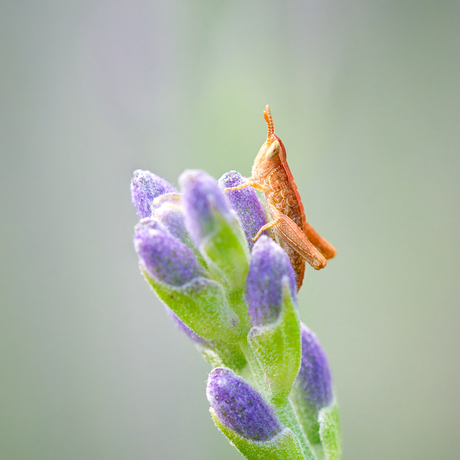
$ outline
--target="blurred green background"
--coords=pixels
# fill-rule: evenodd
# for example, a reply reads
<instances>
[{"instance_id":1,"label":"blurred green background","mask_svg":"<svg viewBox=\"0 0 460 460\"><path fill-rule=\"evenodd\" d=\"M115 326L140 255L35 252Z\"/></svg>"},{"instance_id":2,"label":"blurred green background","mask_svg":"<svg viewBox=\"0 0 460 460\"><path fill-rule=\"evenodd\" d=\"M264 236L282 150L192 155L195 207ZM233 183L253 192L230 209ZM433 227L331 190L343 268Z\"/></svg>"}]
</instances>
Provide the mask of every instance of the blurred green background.
<instances>
[{"instance_id":1,"label":"blurred green background","mask_svg":"<svg viewBox=\"0 0 460 460\"><path fill-rule=\"evenodd\" d=\"M0 261L0 459L9 460L239 459L239 454L212 425L204 387L209 367L174 325L139 273L132 243L133 227L137 220L128 191L133 169L149 169L176 184L178 175L186 168L204 168L216 178L233 168L249 176L254 157L267 134L262 111L269 102L310 222L339 249L337 257L320 273L308 268L299 306L303 320L316 332L328 354L341 407L345 459L460 459L459 283L458 279L460 101L460 5L458 1L332 0L241 1L47 0L39 2L3 0L0 5L0 181L1 192Z\"/></svg>"}]
</instances>

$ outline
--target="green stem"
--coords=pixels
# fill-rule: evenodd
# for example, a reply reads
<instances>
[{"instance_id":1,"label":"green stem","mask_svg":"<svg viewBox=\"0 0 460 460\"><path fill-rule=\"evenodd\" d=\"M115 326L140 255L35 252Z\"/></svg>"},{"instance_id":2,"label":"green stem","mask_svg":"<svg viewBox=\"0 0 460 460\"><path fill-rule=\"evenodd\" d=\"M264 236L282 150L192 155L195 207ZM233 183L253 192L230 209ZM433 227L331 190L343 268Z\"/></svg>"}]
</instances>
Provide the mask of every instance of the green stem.
<instances>
[{"instance_id":1,"label":"green stem","mask_svg":"<svg viewBox=\"0 0 460 460\"><path fill-rule=\"evenodd\" d=\"M246 338L245 338L239 343L254 376L258 388L267 401L268 400L275 407L277 415L282 424L292 430L299 442L306 460L317 460L317 459L302 429L292 405L288 397L275 399L271 397L269 389L265 381L265 376L262 368Z\"/></svg>"},{"instance_id":2,"label":"green stem","mask_svg":"<svg viewBox=\"0 0 460 460\"><path fill-rule=\"evenodd\" d=\"M227 292L227 299L230 307L236 314L240 320L240 324L239 328L245 341L248 333L251 327L251 322L249 317L247 305L245 302L245 295L244 288L239 289L229 290Z\"/></svg>"},{"instance_id":3,"label":"green stem","mask_svg":"<svg viewBox=\"0 0 460 460\"><path fill-rule=\"evenodd\" d=\"M268 388L265 382L265 376L260 364L252 350L248 342L246 336L240 343L241 349L245 356L253 375L258 389L267 400L270 400L269 395Z\"/></svg>"},{"instance_id":4,"label":"green stem","mask_svg":"<svg viewBox=\"0 0 460 460\"><path fill-rule=\"evenodd\" d=\"M316 460L316 456L310 445L306 436L302 429L292 405L288 397L286 397L281 400L272 399L271 402L275 406L278 417L282 423L293 431L299 442L303 451L306 460Z\"/></svg>"}]
</instances>

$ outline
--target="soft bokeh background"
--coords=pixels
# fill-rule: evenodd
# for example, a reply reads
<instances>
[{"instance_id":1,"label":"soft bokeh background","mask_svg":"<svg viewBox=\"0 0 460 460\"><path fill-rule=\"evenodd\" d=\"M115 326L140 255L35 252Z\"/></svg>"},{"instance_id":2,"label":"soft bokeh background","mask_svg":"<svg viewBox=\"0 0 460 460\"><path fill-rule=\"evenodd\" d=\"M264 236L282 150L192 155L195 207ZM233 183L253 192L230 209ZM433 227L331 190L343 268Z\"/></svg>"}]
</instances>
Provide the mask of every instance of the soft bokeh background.
<instances>
[{"instance_id":1,"label":"soft bokeh background","mask_svg":"<svg viewBox=\"0 0 460 460\"><path fill-rule=\"evenodd\" d=\"M131 241L136 217L130 202L129 183L133 169L149 169L174 183L184 168L204 168L216 177L233 168L249 176L254 156L266 136L262 108L270 102L278 135L282 138L311 223L338 248L338 255L323 272L308 271L300 299L301 318L317 333L329 357L341 406L345 459L456 459L460 458L459 277L460 5L458 1L312 0L230 2L164 0L20 1L3 0L0 5L0 182L1 191L0 262L0 459L10 460L238 459L239 455L211 423L204 387L209 367L173 324L139 273Z\"/></svg>"}]
</instances>

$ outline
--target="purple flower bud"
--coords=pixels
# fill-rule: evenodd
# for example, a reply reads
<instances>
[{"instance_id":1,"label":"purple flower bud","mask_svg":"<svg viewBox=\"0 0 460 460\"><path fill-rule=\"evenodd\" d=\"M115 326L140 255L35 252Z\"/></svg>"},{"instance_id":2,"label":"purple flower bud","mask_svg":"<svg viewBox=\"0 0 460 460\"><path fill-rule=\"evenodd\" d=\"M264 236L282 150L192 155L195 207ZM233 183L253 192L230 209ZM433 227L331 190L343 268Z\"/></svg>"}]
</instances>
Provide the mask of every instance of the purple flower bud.
<instances>
[{"instance_id":1,"label":"purple flower bud","mask_svg":"<svg viewBox=\"0 0 460 460\"><path fill-rule=\"evenodd\" d=\"M134 173L131 183L131 191L132 201L137 211L140 218L150 217L152 210L152 201L157 197L166 193L177 192L175 188L165 180L148 171L136 170Z\"/></svg>"},{"instance_id":2,"label":"purple flower bud","mask_svg":"<svg viewBox=\"0 0 460 460\"><path fill-rule=\"evenodd\" d=\"M255 243L251 240L257 233L261 227L267 223L266 215L254 189L250 187L243 188L245 189L224 192L232 207L236 212L238 216L245 234L249 248L251 251ZM247 181L241 174L235 171L231 171L224 174L219 180L219 186L224 190L227 188L235 187ZM267 230L262 234L267 236Z\"/></svg>"},{"instance_id":3,"label":"purple flower bud","mask_svg":"<svg viewBox=\"0 0 460 460\"><path fill-rule=\"evenodd\" d=\"M183 213L181 209L176 205L171 204L166 202L161 204L161 205L153 211L153 216L161 222L167 229L172 235L183 242L187 239L187 232L185 226Z\"/></svg>"},{"instance_id":4,"label":"purple flower bud","mask_svg":"<svg viewBox=\"0 0 460 460\"><path fill-rule=\"evenodd\" d=\"M275 436L282 430L282 426L278 420L273 410L265 401L260 394L243 379L227 368L215 368L209 375L207 386L207 397L210 404L221 423L245 438L257 441L265 441L269 440Z\"/></svg>"},{"instance_id":5,"label":"purple flower bud","mask_svg":"<svg viewBox=\"0 0 460 460\"><path fill-rule=\"evenodd\" d=\"M183 204L185 215L185 220L186 226L195 244L199 245L203 239L213 233L216 224L213 210L217 210L225 219L230 220L234 219L231 209L223 193L220 189L215 179L205 172L198 170L187 170L180 176L179 180L183 194Z\"/></svg>"},{"instance_id":6,"label":"purple flower bud","mask_svg":"<svg viewBox=\"0 0 460 460\"><path fill-rule=\"evenodd\" d=\"M291 296L295 304L297 303L297 293L295 275L287 255L283 249L275 242L270 238L266 236L261 236L257 241L252 251L252 255L246 285L246 298L249 308L249 312L253 325L260 326L276 321L281 310L283 295L283 287L287 281L289 287Z\"/></svg>"},{"instance_id":7,"label":"purple flower bud","mask_svg":"<svg viewBox=\"0 0 460 460\"><path fill-rule=\"evenodd\" d=\"M152 205L152 217L160 221L172 235L184 243L191 249L199 263L202 267L206 268L207 265L201 254L193 243L191 238L185 226L185 221L182 206L182 199L180 194L176 193L168 193L170 194L165 194L155 199Z\"/></svg>"},{"instance_id":8,"label":"purple flower bud","mask_svg":"<svg viewBox=\"0 0 460 460\"><path fill-rule=\"evenodd\" d=\"M200 275L198 264L192 252L187 246L172 235L169 232L160 222L152 218L146 218L141 220L135 229L135 237L134 242L142 267L146 270L147 274L153 278L175 286L180 286L192 280Z\"/></svg>"},{"instance_id":9,"label":"purple flower bud","mask_svg":"<svg viewBox=\"0 0 460 460\"><path fill-rule=\"evenodd\" d=\"M307 404L318 411L331 403L333 398L331 376L328 364L327 358L316 336L308 327L301 323L302 357L300 370L296 380L295 385L303 394Z\"/></svg>"}]
</instances>

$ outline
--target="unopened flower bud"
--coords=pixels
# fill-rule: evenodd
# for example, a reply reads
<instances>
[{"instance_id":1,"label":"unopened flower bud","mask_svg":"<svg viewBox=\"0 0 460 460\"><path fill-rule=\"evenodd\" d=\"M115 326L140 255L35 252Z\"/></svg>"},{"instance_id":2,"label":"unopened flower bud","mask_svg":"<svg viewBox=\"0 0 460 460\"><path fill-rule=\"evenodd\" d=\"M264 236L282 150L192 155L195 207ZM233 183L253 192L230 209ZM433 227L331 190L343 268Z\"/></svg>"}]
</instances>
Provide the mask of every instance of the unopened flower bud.
<instances>
[{"instance_id":1,"label":"unopened flower bud","mask_svg":"<svg viewBox=\"0 0 460 460\"><path fill-rule=\"evenodd\" d=\"M220 214L224 219L233 222L235 218L228 203L218 185L215 179L205 172L198 170L187 170L180 176L179 180L183 194L183 203L185 211L186 225L193 240L198 245L206 238L213 235L218 229L218 222L216 219L216 213Z\"/></svg>"},{"instance_id":2,"label":"unopened flower bud","mask_svg":"<svg viewBox=\"0 0 460 460\"><path fill-rule=\"evenodd\" d=\"M207 398L218 419L221 423L241 436L254 441L268 441L281 432L282 427L273 410L265 401L262 396L243 379L227 368L215 368L209 375L207 387Z\"/></svg>"},{"instance_id":3,"label":"unopened flower bud","mask_svg":"<svg viewBox=\"0 0 460 460\"><path fill-rule=\"evenodd\" d=\"M319 432L318 413L324 407L328 406L333 400L332 385L331 376L328 363L327 358L316 336L308 327L301 323L301 334L302 350L301 367L293 386L292 393L293 401L297 410L301 415L300 419L303 421L305 431L311 443L320 443Z\"/></svg>"},{"instance_id":4,"label":"unopened flower bud","mask_svg":"<svg viewBox=\"0 0 460 460\"><path fill-rule=\"evenodd\" d=\"M176 238L159 222L155 219L151 218L147 218L140 221L135 230L135 248L138 254L142 267L151 277L168 284L176 286L181 286L200 275L198 264L193 252L183 243Z\"/></svg>"},{"instance_id":5,"label":"unopened flower bud","mask_svg":"<svg viewBox=\"0 0 460 460\"><path fill-rule=\"evenodd\" d=\"M301 323L302 356L301 367L297 379L298 383L302 388L309 403L318 410L328 405L332 402L332 389L331 376L328 363L327 358L316 336L308 327Z\"/></svg>"},{"instance_id":6,"label":"unopened flower bud","mask_svg":"<svg viewBox=\"0 0 460 460\"><path fill-rule=\"evenodd\" d=\"M231 208L222 191L215 180L205 172L197 170L184 171L179 180L183 194L182 199L186 227L194 242L205 257L210 269L217 278L233 290L243 291L248 268L248 261L249 253L245 237L235 212ZM239 314L247 315L243 311Z\"/></svg>"},{"instance_id":7,"label":"unopened flower bud","mask_svg":"<svg viewBox=\"0 0 460 460\"><path fill-rule=\"evenodd\" d=\"M287 255L283 249L275 242L270 238L266 236L261 236L257 241L253 248L249 271L246 284L246 299L248 303L249 311L253 326L262 326L276 321L280 313L283 300L283 291L284 285L288 285L291 297L295 305L297 302L297 293L295 275Z\"/></svg>"},{"instance_id":8,"label":"unopened flower bud","mask_svg":"<svg viewBox=\"0 0 460 460\"><path fill-rule=\"evenodd\" d=\"M191 249L171 234L162 223L153 218L145 218L140 221L136 228L134 243L139 257L141 269L145 276L147 281L154 289L159 298L195 333L204 338L210 340L218 339L231 343L238 342L246 331L240 327L240 321L235 313L228 306L223 286L215 281L207 277L207 273L198 263Z\"/></svg>"},{"instance_id":9,"label":"unopened flower bud","mask_svg":"<svg viewBox=\"0 0 460 460\"><path fill-rule=\"evenodd\" d=\"M139 170L135 170L131 183L131 193L132 201L137 211L140 218L150 217L152 212L152 201L159 196L164 194L177 192L175 188L165 180L154 174L149 171Z\"/></svg>"},{"instance_id":10,"label":"unopened flower bud","mask_svg":"<svg viewBox=\"0 0 460 460\"><path fill-rule=\"evenodd\" d=\"M229 201L232 207L236 212L243 228L249 248L252 249L254 245L253 239L261 227L267 223L265 212L259 200L255 191L252 187L248 187L238 190L229 190L225 192L225 196ZM231 171L226 173L220 178L218 182L221 189L236 187L247 181L239 172ZM267 231L262 234L267 234Z\"/></svg>"},{"instance_id":11,"label":"unopened flower bud","mask_svg":"<svg viewBox=\"0 0 460 460\"><path fill-rule=\"evenodd\" d=\"M165 202L153 210L153 216L163 224L172 235L183 242L185 239L189 239L185 226L183 213L181 208L176 204L168 202Z\"/></svg>"},{"instance_id":12,"label":"unopened flower bud","mask_svg":"<svg viewBox=\"0 0 460 460\"><path fill-rule=\"evenodd\" d=\"M204 268L208 267L203 257L194 244L189 234L186 229L185 224L182 206L182 199L180 193L168 193L156 198L152 204L152 216L163 224L171 234L189 247L200 264Z\"/></svg>"}]
</instances>

